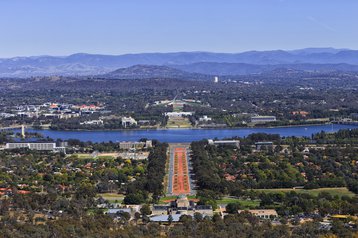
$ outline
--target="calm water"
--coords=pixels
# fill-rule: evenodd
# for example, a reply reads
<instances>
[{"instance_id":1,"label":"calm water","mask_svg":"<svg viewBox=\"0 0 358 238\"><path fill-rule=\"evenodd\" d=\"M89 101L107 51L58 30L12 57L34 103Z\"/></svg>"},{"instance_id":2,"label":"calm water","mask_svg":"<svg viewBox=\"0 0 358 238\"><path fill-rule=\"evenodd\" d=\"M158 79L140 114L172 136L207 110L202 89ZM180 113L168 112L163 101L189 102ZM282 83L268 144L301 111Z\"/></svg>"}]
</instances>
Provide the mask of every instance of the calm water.
<instances>
[{"instance_id":1,"label":"calm water","mask_svg":"<svg viewBox=\"0 0 358 238\"><path fill-rule=\"evenodd\" d=\"M236 136L243 137L253 133L262 133L279 134L284 137L289 136L295 136L299 137L306 136L310 137L311 135L322 131L329 132L335 132L341 129L349 129L358 128L358 126L348 125L316 125L312 126L302 126L279 128L253 128L231 129L184 129L150 130L128 130L106 131L63 131L41 130L28 129L29 132L37 132L54 139L78 139L82 141L104 142L111 141L115 142L120 141L136 141L142 138L156 139L162 142L188 142L211 138L215 138L222 139Z\"/></svg>"}]
</instances>

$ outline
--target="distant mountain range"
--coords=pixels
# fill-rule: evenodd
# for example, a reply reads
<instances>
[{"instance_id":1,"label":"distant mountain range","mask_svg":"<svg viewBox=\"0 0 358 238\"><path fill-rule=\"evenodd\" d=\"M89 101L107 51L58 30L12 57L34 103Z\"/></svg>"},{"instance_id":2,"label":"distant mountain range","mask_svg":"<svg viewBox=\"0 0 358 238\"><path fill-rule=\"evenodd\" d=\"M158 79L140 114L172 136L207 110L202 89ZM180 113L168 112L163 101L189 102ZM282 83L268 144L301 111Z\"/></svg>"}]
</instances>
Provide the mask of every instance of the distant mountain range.
<instances>
[{"instance_id":1,"label":"distant mountain range","mask_svg":"<svg viewBox=\"0 0 358 238\"><path fill-rule=\"evenodd\" d=\"M142 76L153 74L159 77L165 76L168 77L181 75L185 77L188 75L193 76L192 73L210 75L238 75L258 73L274 70L280 68L301 70L308 71L358 71L358 50L326 48L308 48L306 49L287 51L280 50L270 51L251 51L231 54L227 53L193 52L129 54L115 56L111 55L83 54L76 54L64 57L48 56L24 57L19 57L4 59L0 59L0 77L23 77L38 76L61 75L65 76L88 75L112 75L132 77L136 77L136 68L131 68L126 71L124 68L140 65L143 71L139 72ZM150 67L145 69L144 65L164 66L169 68L160 68ZM121 70L116 73L117 68Z\"/></svg>"}]
</instances>

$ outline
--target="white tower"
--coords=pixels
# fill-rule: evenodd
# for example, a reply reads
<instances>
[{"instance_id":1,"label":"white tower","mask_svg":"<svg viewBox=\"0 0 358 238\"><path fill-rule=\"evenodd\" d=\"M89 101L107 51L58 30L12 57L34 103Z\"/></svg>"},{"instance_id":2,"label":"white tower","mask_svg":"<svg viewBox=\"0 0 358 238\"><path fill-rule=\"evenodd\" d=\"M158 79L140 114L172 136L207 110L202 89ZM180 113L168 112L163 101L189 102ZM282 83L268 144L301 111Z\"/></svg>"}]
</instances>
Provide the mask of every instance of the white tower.
<instances>
[{"instance_id":1,"label":"white tower","mask_svg":"<svg viewBox=\"0 0 358 238\"><path fill-rule=\"evenodd\" d=\"M21 127L21 134L22 138L25 138L25 127L23 124Z\"/></svg>"},{"instance_id":2,"label":"white tower","mask_svg":"<svg viewBox=\"0 0 358 238\"><path fill-rule=\"evenodd\" d=\"M214 79L214 83L218 83L219 81L219 77L215 76Z\"/></svg>"}]
</instances>

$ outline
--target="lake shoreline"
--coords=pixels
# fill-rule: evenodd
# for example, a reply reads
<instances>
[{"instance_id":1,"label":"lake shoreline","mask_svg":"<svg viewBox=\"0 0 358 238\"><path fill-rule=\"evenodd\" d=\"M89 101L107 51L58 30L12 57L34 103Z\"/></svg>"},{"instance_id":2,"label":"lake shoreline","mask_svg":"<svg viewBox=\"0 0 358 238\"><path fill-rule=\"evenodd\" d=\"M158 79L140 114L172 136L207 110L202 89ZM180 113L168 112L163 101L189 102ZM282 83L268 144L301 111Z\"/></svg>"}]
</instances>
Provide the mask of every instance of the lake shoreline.
<instances>
[{"instance_id":1,"label":"lake shoreline","mask_svg":"<svg viewBox=\"0 0 358 238\"><path fill-rule=\"evenodd\" d=\"M58 132L64 131L63 132L69 131L77 132L98 132L105 131L103 132L110 131L152 131L173 130L224 130L251 129L266 129L283 128L298 127L313 126L332 125L336 125L338 124L328 123L315 123L313 124L301 124L293 125L271 126L265 126L243 127L226 127L204 128L197 128L193 127L185 128L168 128L164 127L160 128L141 128L119 129L70 129L56 130L49 128L39 128L27 127L34 130L42 131L41 130L59 131Z\"/></svg>"}]
</instances>

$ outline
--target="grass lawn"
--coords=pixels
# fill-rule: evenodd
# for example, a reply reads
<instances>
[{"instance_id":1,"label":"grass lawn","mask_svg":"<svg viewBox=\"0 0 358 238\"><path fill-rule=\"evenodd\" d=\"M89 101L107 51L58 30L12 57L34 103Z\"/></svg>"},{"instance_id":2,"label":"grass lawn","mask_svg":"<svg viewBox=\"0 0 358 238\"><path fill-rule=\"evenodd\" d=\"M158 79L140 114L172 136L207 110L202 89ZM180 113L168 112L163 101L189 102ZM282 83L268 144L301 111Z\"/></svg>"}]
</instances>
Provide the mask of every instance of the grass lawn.
<instances>
[{"instance_id":1,"label":"grass lawn","mask_svg":"<svg viewBox=\"0 0 358 238\"><path fill-rule=\"evenodd\" d=\"M124 195L115 193L101 193L97 194L98 198L100 196L104 198L104 199L110 201L108 202L113 202L117 200L119 202L123 201L124 197Z\"/></svg>"},{"instance_id":2,"label":"grass lawn","mask_svg":"<svg viewBox=\"0 0 358 238\"><path fill-rule=\"evenodd\" d=\"M110 159L114 159L115 157L114 156L106 155L100 155L96 158L101 159L105 159L109 160Z\"/></svg>"},{"instance_id":3,"label":"grass lawn","mask_svg":"<svg viewBox=\"0 0 358 238\"><path fill-rule=\"evenodd\" d=\"M343 196L345 195L350 197L354 197L355 195L354 193L350 192L347 188L343 187L339 187L341 188L329 188L309 189L280 189L254 189L254 191L269 193L287 192L294 191L298 193L307 193L314 196L319 196L317 195L321 192L327 192L334 196L338 195L339 196Z\"/></svg>"},{"instance_id":4,"label":"grass lawn","mask_svg":"<svg viewBox=\"0 0 358 238\"><path fill-rule=\"evenodd\" d=\"M260 201L258 200L246 200L234 198L229 198L225 197L225 198L218 200L216 200L217 204L223 204L234 203L238 203L242 206L246 208L255 208L259 206L260 205Z\"/></svg>"},{"instance_id":5,"label":"grass lawn","mask_svg":"<svg viewBox=\"0 0 358 238\"><path fill-rule=\"evenodd\" d=\"M70 156L74 156L78 158L79 159L92 159L94 158L90 155L92 154L84 153L76 153L78 154L74 154Z\"/></svg>"},{"instance_id":6,"label":"grass lawn","mask_svg":"<svg viewBox=\"0 0 358 238\"><path fill-rule=\"evenodd\" d=\"M180 118L170 118L167 123L166 127L171 128L187 128L192 126L188 118L182 117Z\"/></svg>"},{"instance_id":7,"label":"grass lawn","mask_svg":"<svg viewBox=\"0 0 358 238\"><path fill-rule=\"evenodd\" d=\"M187 128L191 127L191 125L189 121L168 121L167 127L174 128Z\"/></svg>"},{"instance_id":8,"label":"grass lawn","mask_svg":"<svg viewBox=\"0 0 358 238\"><path fill-rule=\"evenodd\" d=\"M182 112L184 107L182 104L178 104L174 103L173 106L173 112Z\"/></svg>"}]
</instances>

